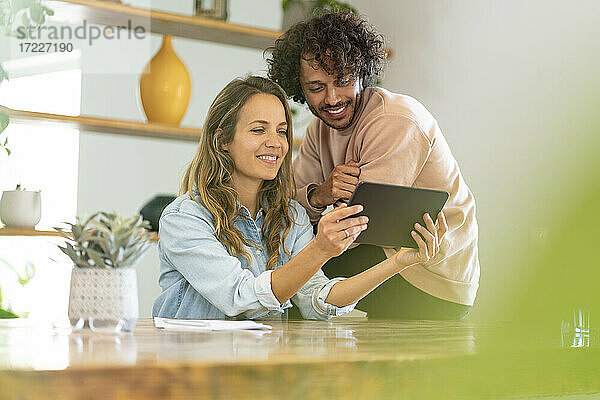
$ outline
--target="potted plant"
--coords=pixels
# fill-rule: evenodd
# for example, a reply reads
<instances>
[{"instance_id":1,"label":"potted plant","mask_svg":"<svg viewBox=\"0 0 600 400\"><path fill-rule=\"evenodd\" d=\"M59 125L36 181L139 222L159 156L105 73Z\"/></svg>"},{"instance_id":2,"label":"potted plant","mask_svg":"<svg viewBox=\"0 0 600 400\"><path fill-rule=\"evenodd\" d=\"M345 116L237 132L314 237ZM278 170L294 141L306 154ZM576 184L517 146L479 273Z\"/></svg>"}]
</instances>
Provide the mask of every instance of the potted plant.
<instances>
[{"instance_id":1,"label":"potted plant","mask_svg":"<svg viewBox=\"0 0 600 400\"><path fill-rule=\"evenodd\" d=\"M67 224L72 228L70 233L60 228L54 228L69 239L64 247L58 246L74 263L71 278L68 315L74 329L81 329L88 325L92 330L110 331L117 332L121 330L130 331L137 321L138 313L137 280L134 266L148 247L150 238L147 232L150 224L140 216L125 218L115 213L97 212L84 221L78 217L75 224Z\"/></svg>"},{"instance_id":2,"label":"potted plant","mask_svg":"<svg viewBox=\"0 0 600 400\"><path fill-rule=\"evenodd\" d=\"M346 10L357 13L357 9L353 7L348 3L342 2L335 0L282 0L283 17L282 22L282 30L284 31L291 27L295 23L305 19L319 10L328 10L337 11Z\"/></svg>"},{"instance_id":3,"label":"potted plant","mask_svg":"<svg viewBox=\"0 0 600 400\"><path fill-rule=\"evenodd\" d=\"M6 226L22 228L34 228L41 218L41 191L27 190L18 184L14 190L10 191L4 191L0 200L0 219ZM8 137L5 135L3 139L0 137L0 161L3 162L5 158L11 156L11 151L8 147ZM9 116L0 110L0 136L9 125ZM3 80L8 80L8 75L0 64L0 85Z\"/></svg>"}]
</instances>

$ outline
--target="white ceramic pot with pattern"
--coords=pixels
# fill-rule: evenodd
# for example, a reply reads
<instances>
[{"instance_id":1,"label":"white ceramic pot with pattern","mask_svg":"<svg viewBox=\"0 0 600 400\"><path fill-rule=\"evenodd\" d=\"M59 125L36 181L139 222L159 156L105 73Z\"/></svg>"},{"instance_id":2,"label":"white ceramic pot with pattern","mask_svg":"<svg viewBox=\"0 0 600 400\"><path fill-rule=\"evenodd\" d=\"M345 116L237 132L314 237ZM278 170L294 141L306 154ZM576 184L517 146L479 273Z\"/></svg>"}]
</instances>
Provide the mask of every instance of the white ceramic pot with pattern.
<instances>
[{"instance_id":1,"label":"white ceramic pot with pattern","mask_svg":"<svg viewBox=\"0 0 600 400\"><path fill-rule=\"evenodd\" d=\"M73 329L78 330L87 327L95 331L108 331L112 332L125 331L131 331L135 325L139 314L138 307L137 278L136 271L134 267L120 268L91 268L73 267L71 278L68 315Z\"/></svg>"}]
</instances>

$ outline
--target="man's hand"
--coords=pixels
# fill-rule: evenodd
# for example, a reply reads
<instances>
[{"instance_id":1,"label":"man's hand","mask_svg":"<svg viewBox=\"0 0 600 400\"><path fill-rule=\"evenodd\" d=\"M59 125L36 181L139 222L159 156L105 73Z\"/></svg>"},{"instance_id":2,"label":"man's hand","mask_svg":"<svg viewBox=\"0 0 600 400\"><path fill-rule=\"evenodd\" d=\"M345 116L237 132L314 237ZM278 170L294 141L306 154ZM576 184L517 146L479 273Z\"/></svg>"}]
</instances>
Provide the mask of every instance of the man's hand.
<instances>
[{"instance_id":1,"label":"man's hand","mask_svg":"<svg viewBox=\"0 0 600 400\"><path fill-rule=\"evenodd\" d=\"M311 192L309 198L309 202L313 207L318 208L325 207L334 203L338 200L348 201L351 195L359 181L360 169L356 161L351 161L346 164L337 165L325 182Z\"/></svg>"}]
</instances>

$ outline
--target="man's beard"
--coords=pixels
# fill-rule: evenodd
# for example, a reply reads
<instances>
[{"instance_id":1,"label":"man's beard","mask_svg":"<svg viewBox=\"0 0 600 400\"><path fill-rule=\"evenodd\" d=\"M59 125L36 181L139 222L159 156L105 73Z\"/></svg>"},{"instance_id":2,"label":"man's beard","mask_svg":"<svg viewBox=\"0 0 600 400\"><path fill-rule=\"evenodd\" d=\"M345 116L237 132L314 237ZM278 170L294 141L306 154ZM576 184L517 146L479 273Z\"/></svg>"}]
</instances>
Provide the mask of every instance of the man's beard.
<instances>
[{"instance_id":1,"label":"man's beard","mask_svg":"<svg viewBox=\"0 0 600 400\"><path fill-rule=\"evenodd\" d=\"M360 105L361 99L361 93L359 93L354 100L350 100L344 107L352 106L352 111L351 109L352 114L348 122L343 126L335 126L325 120L321 115L328 112L324 110L317 110L307 102L309 109L313 114L314 116L318 118L325 124L329 127L333 129L339 130L343 130L349 127L353 123L355 119L357 114L357 110ZM334 106L327 108L334 108L339 107L339 104Z\"/></svg>"}]
</instances>

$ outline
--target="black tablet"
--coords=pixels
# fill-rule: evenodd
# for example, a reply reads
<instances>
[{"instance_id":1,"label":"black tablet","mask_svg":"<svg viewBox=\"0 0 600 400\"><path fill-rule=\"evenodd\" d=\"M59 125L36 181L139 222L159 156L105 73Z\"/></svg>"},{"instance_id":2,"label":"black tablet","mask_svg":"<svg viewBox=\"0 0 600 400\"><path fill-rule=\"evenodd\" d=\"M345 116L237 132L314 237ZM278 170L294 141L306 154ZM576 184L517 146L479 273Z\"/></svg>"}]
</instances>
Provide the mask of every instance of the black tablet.
<instances>
[{"instance_id":1,"label":"black tablet","mask_svg":"<svg viewBox=\"0 0 600 400\"><path fill-rule=\"evenodd\" d=\"M427 212L435 222L438 214L442 209L450 194L444 191L369 182L360 182L355 189L349 201L348 205L362 204L364 208L362 212L356 215L365 215L369 217L368 228L358 236L356 243L377 245L383 247L405 247L418 248L417 244L411 235L415 223L419 223L424 226L423 215Z\"/></svg>"}]
</instances>

